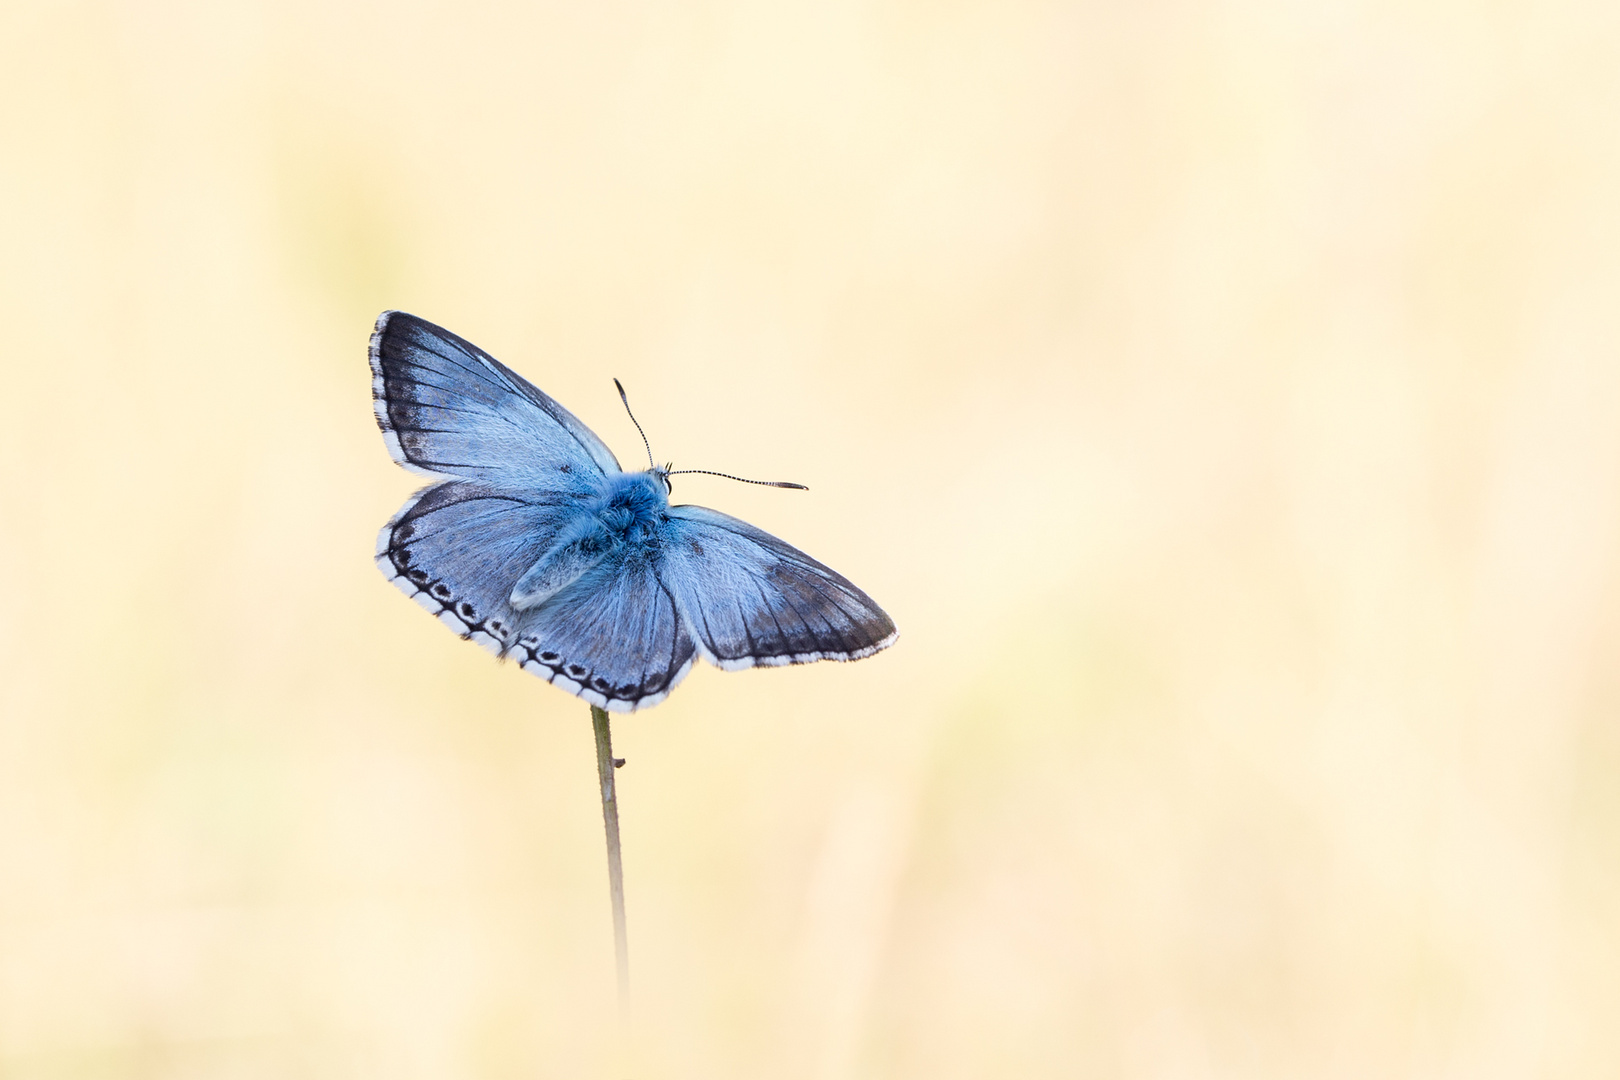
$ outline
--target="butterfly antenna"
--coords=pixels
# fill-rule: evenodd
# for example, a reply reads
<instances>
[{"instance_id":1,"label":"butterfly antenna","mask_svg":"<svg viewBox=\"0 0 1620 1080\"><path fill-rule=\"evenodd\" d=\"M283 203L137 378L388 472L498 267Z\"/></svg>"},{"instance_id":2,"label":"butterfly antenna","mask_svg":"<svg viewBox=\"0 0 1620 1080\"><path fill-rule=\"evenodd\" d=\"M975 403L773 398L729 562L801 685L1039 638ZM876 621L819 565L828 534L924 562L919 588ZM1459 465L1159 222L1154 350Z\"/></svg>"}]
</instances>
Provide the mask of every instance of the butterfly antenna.
<instances>
[{"instance_id":1,"label":"butterfly antenna","mask_svg":"<svg viewBox=\"0 0 1620 1080\"><path fill-rule=\"evenodd\" d=\"M666 472L667 476L690 474L700 474L718 476L740 482L764 486L801 490L809 490L807 486L798 483L777 481L760 481L743 478L728 474L708 470L692 469Z\"/></svg>"},{"instance_id":2,"label":"butterfly antenna","mask_svg":"<svg viewBox=\"0 0 1620 1080\"><path fill-rule=\"evenodd\" d=\"M630 408L625 390L617 378L613 380L626 410L642 437L649 457L649 463L656 470L656 464L650 450L650 444L641 426L634 416Z\"/></svg>"}]
</instances>

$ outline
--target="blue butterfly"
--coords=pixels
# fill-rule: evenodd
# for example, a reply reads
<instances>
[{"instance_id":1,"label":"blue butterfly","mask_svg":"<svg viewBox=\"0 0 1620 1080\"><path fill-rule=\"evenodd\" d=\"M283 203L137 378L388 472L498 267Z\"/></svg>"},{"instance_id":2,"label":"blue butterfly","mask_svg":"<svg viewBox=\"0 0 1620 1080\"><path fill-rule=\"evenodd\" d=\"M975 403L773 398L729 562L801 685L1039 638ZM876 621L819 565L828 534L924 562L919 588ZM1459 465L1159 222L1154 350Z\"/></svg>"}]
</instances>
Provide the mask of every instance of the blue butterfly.
<instances>
[{"instance_id":1,"label":"blue butterfly","mask_svg":"<svg viewBox=\"0 0 1620 1080\"><path fill-rule=\"evenodd\" d=\"M668 468L626 473L606 445L566 409L476 346L416 316L391 310L379 316L370 344L375 414L390 452L401 467L436 478L405 504L379 534L376 562L388 578L455 632L596 706L623 713L659 703L688 672L697 655L724 669L863 658L891 645L898 635L892 620L853 583L788 544L735 518L699 506L671 504Z\"/></svg>"}]
</instances>

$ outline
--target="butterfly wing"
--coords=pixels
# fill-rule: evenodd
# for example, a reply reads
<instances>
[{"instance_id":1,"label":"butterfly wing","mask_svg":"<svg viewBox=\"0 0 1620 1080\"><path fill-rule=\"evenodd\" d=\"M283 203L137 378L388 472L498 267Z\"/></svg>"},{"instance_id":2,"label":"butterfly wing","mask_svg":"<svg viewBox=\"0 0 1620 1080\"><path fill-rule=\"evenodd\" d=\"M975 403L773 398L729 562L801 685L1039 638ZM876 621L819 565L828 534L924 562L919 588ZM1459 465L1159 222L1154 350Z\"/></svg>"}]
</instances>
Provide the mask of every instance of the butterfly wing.
<instances>
[{"instance_id":1,"label":"butterfly wing","mask_svg":"<svg viewBox=\"0 0 1620 1080\"><path fill-rule=\"evenodd\" d=\"M852 660L868 656L892 644L898 635L893 622L867 595L841 575L775 537L740 520L703 507L684 505L669 508L669 524L660 555L658 575L706 658L725 670L825 660Z\"/></svg>"},{"instance_id":2,"label":"butterfly wing","mask_svg":"<svg viewBox=\"0 0 1620 1080\"><path fill-rule=\"evenodd\" d=\"M525 493L472 480L456 480L429 486L412 497L379 534L376 558L379 567L394 584L458 633L502 656L517 643L522 617L508 602L513 583L545 554L558 535L582 514L583 497L567 493Z\"/></svg>"},{"instance_id":3,"label":"butterfly wing","mask_svg":"<svg viewBox=\"0 0 1620 1080\"><path fill-rule=\"evenodd\" d=\"M672 597L655 576L646 546L623 543L578 581L541 606L519 612L509 604L512 586L584 512L583 499L565 494L535 495L464 479L430 486L417 494L379 534L377 564L396 585L455 632L577 696L614 711L629 711L659 703L689 670L697 649L678 618Z\"/></svg>"},{"instance_id":4,"label":"butterfly wing","mask_svg":"<svg viewBox=\"0 0 1620 1080\"><path fill-rule=\"evenodd\" d=\"M598 483L603 476L621 471L616 458L601 440L561 405L474 345L432 323L402 312L388 311L379 316L370 346L375 416L395 461L410 470L431 475L472 478L540 490L575 490Z\"/></svg>"},{"instance_id":5,"label":"butterfly wing","mask_svg":"<svg viewBox=\"0 0 1620 1080\"><path fill-rule=\"evenodd\" d=\"M624 543L589 573L550 600L525 614L515 654L529 671L591 703L612 711L631 711L659 703L689 671L698 650L681 619L670 590L659 580L653 554L645 544Z\"/></svg>"}]
</instances>

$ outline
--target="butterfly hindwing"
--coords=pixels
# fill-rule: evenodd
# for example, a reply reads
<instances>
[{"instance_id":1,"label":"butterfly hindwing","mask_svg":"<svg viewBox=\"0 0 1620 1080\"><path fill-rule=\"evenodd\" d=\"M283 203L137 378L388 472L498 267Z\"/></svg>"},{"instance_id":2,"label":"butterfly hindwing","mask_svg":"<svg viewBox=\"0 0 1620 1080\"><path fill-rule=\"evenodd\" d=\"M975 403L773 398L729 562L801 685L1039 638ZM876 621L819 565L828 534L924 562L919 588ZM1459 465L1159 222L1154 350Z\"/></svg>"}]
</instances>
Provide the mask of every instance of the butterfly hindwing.
<instances>
[{"instance_id":1,"label":"butterfly hindwing","mask_svg":"<svg viewBox=\"0 0 1620 1080\"><path fill-rule=\"evenodd\" d=\"M697 649L679 618L672 597L654 575L646 546L621 544L588 574L542 606L520 612L509 604L512 585L543 556L582 512L578 498L526 496L473 481L450 481L421 490L380 533L376 562L395 584L454 631L595 705L624 712L660 702L688 672Z\"/></svg>"},{"instance_id":2,"label":"butterfly hindwing","mask_svg":"<svg viewBox=\"0 0 1620 1080\"><path fill-rule=\"evenodd\" d=\"M517 641L524 616L509 605L512 582L546 553L554 538L582 513L579 496L522 493L473 481L449 481L420 490L380 532L376 561L395 584L456 631L501 655Z\"/></svg>"},{"instance_id":3,"label":"butterfly hindwing","mask_svg":"<svg viewBox=\"0 0 1620 1080\"><path fill-rule=\"evenodd\" d=\"M708 659L725 669L862 658L889 646L897 637L893 622L867 595L842 576L779 539L740 520L703 507L684 505L669 508L670 525L661 554L659 574Z\"/></svg>"},{"instance_id":4,"label":"butterfly hindwing","mask_svg":"<svg viewBox=\"0 0 1620 1080\"><path fill-rule=\"evenodd\" d=\"M615 711L630 711L658 703L689 671L697 651L672 597L655 572L652 552L644 545L623 543L584 577L530 613L521 625L517 648L511 653L530 671L596 705Z\"/></svg>"},{"instance_id":5,"label":"butterfly hindwing","mask_svg":"<svg viewBox=\"0 0 1620 1080\"><path fill-rule=\"evenodd\" d=\"M620 468L610 450L570 412L486 353L448 331L406 313L390 311L379 317L370 346L375 415L395 460L414 471L497 481L544 490L590 488Z\"/></svg>"}]
</instances>

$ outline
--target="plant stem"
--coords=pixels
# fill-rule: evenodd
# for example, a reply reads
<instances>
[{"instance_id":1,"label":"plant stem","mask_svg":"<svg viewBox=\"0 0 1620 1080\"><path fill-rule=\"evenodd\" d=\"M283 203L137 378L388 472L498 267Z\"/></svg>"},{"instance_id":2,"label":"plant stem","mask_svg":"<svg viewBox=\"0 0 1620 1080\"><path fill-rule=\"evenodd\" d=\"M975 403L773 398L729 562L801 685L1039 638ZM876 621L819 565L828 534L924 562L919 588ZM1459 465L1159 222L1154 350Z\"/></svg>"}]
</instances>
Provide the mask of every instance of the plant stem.
<instances>
[{"instance_id":1,"label":"plant stem","mask_svg":"<svg viewBox=\"0 0 1620 1080\"><path fill-rule=\"evenodd\" d=\"M615 789L615 762L612 752L608 713L592 705L591 712L594 731L607 846L610 889L614 929L618 991L621 1016L628 1017L629 979L626 921L618 812Z\"/></svg>"}]
</instances>

